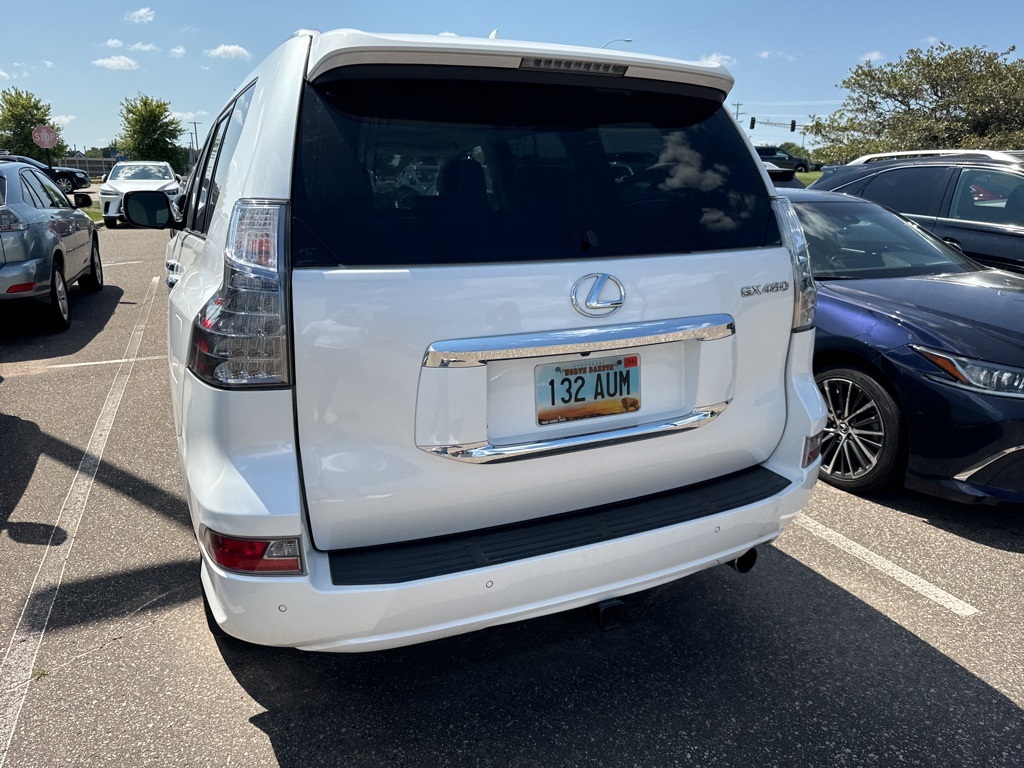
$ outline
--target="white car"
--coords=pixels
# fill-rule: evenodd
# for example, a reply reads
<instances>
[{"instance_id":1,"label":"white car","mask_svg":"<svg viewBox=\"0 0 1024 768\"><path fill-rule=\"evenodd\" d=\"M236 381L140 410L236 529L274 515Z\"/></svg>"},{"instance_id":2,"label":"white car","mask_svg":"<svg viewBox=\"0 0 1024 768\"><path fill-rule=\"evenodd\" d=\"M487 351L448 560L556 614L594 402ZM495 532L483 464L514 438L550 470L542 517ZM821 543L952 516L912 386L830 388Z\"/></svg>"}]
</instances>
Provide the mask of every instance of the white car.
<instances>
[{"instance_id":1,"label":"white car","mask_svg":"<svg viewBox=\"0 0 1024 768\"><path fill-rule=\"evenodd\" d=\"M723 104L734 80L722 67L598 49L446 36L376 35L342 30L294 36L255 69L215 121L185 196L181 220L162 193L128 193L125 216L134 224L178 230L167 246L171 396L186 494L202 557L201 578L212 627L248 642L326 651L363 651L405 645L591 604L610 610L626 595L728 562L745 571L810 498L826 414L811 372L815 294L803 234L789 201L776 196L761 162ZM396 208L390 180L416 156L437 158L436 194ZM622 152L655 157L657 162L618 182L609 165Z\"/></svg>"},{"instance_id":2,"label":"white car","mask_svg":"<svg viewBox=\"0 0 1024 768\"><path fill-rule=\"evenodd\" d=\"M119 220L123 220L122 203L123 194L130 191L155 190L163 192L172 200L181 193L181 178L168 162L144 161L122 161L115 164L109 173L104 176L99 191L102 217L106 228L116 227Z\"/></svg>"}]
</instances>

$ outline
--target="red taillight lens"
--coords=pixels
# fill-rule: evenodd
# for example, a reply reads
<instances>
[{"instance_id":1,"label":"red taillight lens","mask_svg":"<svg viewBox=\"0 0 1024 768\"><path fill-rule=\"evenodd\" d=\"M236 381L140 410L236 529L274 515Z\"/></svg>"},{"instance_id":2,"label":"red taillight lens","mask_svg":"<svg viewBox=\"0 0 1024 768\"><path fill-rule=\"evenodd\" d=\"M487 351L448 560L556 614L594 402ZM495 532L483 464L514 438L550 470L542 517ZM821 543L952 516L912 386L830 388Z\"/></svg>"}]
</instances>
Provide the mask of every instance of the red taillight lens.
<instances>
[{"instance_id":1,"label":"red taillight lens","mask_svg":"<svg viewBox=\"0 0 1024 768\"><path fill-rule=\"evenodd\" d=\"M28 292L34 290L37 284L34 282L29 282L31 283L16 284L9 287L6 292L9 294L15 293Z\"/></svg>"},{"instance_id":2,"label":"red taillight lens","mask_svg":"<svg viewBox=\"0 0 1024 768\"><path fill-rule=\"evenodd\" d=\"M26 231L29 225L10 209L5 206L0 205L0 232Z\"/></svg>"},{"instance_id":3,"label":"red taillight lens","mask_svg":"<svg viewBox=\"0 0 1024 768\"><path fill-rule=\"evenodd\" d=\"M298 538L278 539L257 539L229 537L207 529L204 536L207 551L216 563L226 569L245 573L302 574L302 564Z\"/></svg>"},{"instance_id":4,"label":"red taillight lens","mask_svg":"<svg viewBox=\"0 0 1024 768\"><path fill-rule=\"evenodd\" d=\"M284 263L286 206L280 203L240 200L233 207L225 253L225 276L221 288L202 308L194 321L188 366L200 378L217 387L268 387L287 386L289 382L287 303L284 288Z\"/></svg>"}]
</instances>

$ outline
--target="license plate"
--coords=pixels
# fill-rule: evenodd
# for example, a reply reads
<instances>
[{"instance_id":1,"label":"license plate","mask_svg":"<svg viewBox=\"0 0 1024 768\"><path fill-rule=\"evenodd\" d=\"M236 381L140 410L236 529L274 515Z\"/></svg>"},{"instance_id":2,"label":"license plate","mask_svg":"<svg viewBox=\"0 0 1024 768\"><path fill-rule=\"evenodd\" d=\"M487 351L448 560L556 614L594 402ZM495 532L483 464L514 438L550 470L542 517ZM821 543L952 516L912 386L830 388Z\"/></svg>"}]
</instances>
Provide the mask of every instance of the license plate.
<instances>
[{"instance_id":1,"label":"license plate","mask_svg":"<svg viewBox=\"0 0 1024 768\"><path fill-rule=\"evenodd\" d=\"M537 365L535 370L537 421L540 426L619 414L640 410L640 359L637 354Z\"/></svg>"}]
</instances>

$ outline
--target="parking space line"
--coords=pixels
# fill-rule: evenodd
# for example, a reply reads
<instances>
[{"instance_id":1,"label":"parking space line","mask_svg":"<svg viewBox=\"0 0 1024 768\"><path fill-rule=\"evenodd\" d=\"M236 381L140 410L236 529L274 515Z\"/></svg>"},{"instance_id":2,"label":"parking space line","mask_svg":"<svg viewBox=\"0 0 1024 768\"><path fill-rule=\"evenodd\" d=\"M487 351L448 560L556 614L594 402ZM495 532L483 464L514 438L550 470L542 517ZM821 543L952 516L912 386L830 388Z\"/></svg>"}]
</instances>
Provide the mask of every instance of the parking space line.
<instances>
[{"instance_id":1,"label":"parking space line","mask_svg":"<svg viewBox=\"0 0 1024 768\"><path fill-rule=\"evenodd\" d=\"M139 317L128 343L123 362L116 373L67 496L54 524L54 532L62 522L68 535L63 545L53 547L53 536L45 550L0 668L0 768L5 765L21 710L31 684L34 666L58 593L104 450L131 373L153 305L159 278L154 277L141 307Z\"/></svg>"},{"instance_id":2,"label":"parking space line","mask_svg":"<svg viewBox=\"0 0 1024 768\"><path fill-rule=\"evenodd\" d=\"M60 369L101 365L118 364L126 362L139 362L166 359L166 355L151 356L97 361L75 363L53 364L45 366L48 369Z\"/></svg>"},{"instance_id":3,"label":"parking space line","mask_svg":"<svg viewBox=\"0 0 1024 768\"><path fill-rule=\"evenodd\" d=\"M812 533L848 553L858 558L887 575L950 611L962 617L968 617L979 613L978 609L897 565L800 512L795 518L795 522Z\"/></svg>"}]
</instances>

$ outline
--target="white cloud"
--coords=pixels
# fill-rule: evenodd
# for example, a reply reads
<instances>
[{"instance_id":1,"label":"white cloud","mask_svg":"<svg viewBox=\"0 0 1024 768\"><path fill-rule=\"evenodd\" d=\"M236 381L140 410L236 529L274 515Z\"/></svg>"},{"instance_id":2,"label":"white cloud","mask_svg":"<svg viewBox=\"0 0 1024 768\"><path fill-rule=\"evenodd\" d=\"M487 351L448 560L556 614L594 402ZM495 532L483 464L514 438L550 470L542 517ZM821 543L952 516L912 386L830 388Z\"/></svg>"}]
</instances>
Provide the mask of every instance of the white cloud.
<instances>
[{"instance_id":1,"label":"white cloud","mask_svg":"<svg viewBox=\"0 0 1024 768\"><path fill-rule=\"evenodd\" d=\"M126 56L120 55L94 60L92 64L99 67L112 70L133 70L138 69L138 63L134 60Z\"/></svg>"},{"instance_id":2,"label":"white cloud","mask_svg":"<svg viewBox=\"0 0 1024 768\"><path fill-rule=\"evenodd\" d=\"M171 112L170 114L173 118L183 122L191 121L197 117L206 116L210 113L206 111L201 110L196 112Z\"/></svg>"},{"instance_id":3,"label":"white cloud","mask_svg":"<svg viewBox=\"0 0 1024 768\"><path fill-rule=\"evenodd\" d=\"M52 68L55 66L54 62L47 60L42 60L42 62L47 69Z\"/></svg>"},{"instance_id":4,"label":"white cloud","mask_svg":"<svg viewBox=\"0 0 1024 768\"><path fill-rule=\"evenodd\" d=\"M78 118L73 115L55 115L51 117L51 121L63 127L65 127L70 123Z\"/></svg>"},{"instance_id":5,"label":"white cloud","mask_svg":"<svg viewBox=\"0 0 1024 768\"><path fill-rule=\"evenodd\" d=\"M135 11L131 12L125 14L125 20L135 24L144 23L148 23L153 21L155 17L155 12L146 6Z\"/></svg>"},{"instance_id":6,"label":"white cloud","mask_svg":"<svg viewBox=\"0 0 1024 768\"><path fill-rule=\"evenodd\" d=\"M759 52L755 55L762 59L780 59L791 62L797 60L796 56L785 51L780 51L764 50Z\"/></svg>"},{"instance_id":7,"label":"white cloud","mask_svg":"<svg viewBox=\"0 0 1024 768\"><path fill-rule=\"evenodd\" d=\"M438 36L445 36L458 37L458 33L448 32L442 32L438 34L440 35Z\"/></svg>"},{"instance_id":8,"label":"white cloud","mask_svg":"<svg viewBox=\"0 0 1024 768\"><path fill-rule=\"evenodd\" d=\"M174 47L169 51L169 55L174 58L182 58L186 53L185 47L179 45Z\"/></svg>"},{"instance_id":9,"label":"white cloud","mask_svg":"<svg viewBox=\"0 0 1024 768\"><path fill-rule=\"evenodd\" d=\"M699 60L700 63L705 64L732 65L738 62L734 57L722 53L716 52L715 53L703 55Z\"/></svg>"},{"instance_id":10,"label":"white cloud","mask_svg":"<svg viewBox=\"0 0 1024 768\"><path fill-rule=\"evenodd\" d=\"M879 51L870 51L860 56L860 61L868 63L875 63L884 60L885 57L883 53Z\"/></svg>"},{"instance_id":11,"label":"white cloud","mask_svg":"<svg viewBox=\"0 0 1024 768\"><path fill-rule=\"evenodd\" d=\"M212 58L237 59L243 59L248 60L252 58L251 54L243 47L236 45L232 45L222 44L213 49L205 50L205 55Z\"/></svg>"},{"instance_id":12,"label":"white cloud","mask_svg":"<svg viewBox=\"0 0 1024 768\"><path fill-rule=\"evenodd\" d=\"M128 50L135 51L147 52L160 51L161 49L154 44L150 43L137 43L131 46L130 46Z\"/></svg>"},{"instance_id":13,"label":"white cloud","mask_svg":"<svg viewBox=\"0 0 1024 768\"><path fill-rule=\"evenodd\" d=\"M922 45L930 47L936 45L940 42L939 38L932 36L927 36L921 41Z\"/></svg>"},{"instance_id":14,"label":"white cloud","mask_svg":"<svg viewBox=\"0 0 1024 768\"><path fill-rule=\"evenodd\" d=\"M11 75L6 72L2 70L0 70L0 79L11 79Z\"/></svg>"},{"instance_id":15,"label":"white cloud","mask_svg":"<svg viewBox=\"0 0 1024 768\"><path fill-rule=\"evenodd\" d=\"M110 48L120 48L123 46L123 42L119 39L113 38L109 38L103 45Z\"/></svg>"}]
</instances>

